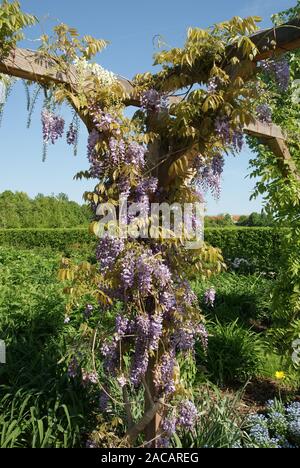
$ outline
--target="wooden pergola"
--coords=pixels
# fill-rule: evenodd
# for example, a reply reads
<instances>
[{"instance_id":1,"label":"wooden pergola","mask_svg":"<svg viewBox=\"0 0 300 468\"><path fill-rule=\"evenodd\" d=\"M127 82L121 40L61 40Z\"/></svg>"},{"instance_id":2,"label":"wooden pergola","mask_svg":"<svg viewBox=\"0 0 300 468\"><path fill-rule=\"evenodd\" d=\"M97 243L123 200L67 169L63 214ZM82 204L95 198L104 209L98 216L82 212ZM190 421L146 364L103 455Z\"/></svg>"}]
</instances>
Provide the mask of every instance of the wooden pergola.
<instances>
[{"instance_id":1,"label":"wooden pergola","mask_svg":"<svg viewBox=\"0 0 300 468\"><path fill-rule=\"evenodd\" d=\"M55 68L55 62L50 59L43 59L38 52L27 49L17 48L10 53L8 58L0 62L0 73L39 83L46 86L50 83L63 83L75 89L77 78L77 73L75 67L69 66L68 73L58 73ZM300 18L288 23L269 29L261 31L251 37L252 42L256 45L258 52L252 63L253 74L255 70L257 62L275 56L300 48ZM279 127L273 124L266 124L256 121L256 123L249 125L244 128L245 133L257 137L260 141L271 149L278 159L279 164L284 177L291 173L300 181L300 176L292 159L285 141L285 135ZM126 105L140 106L140 102L139 98L136 94L131 81L121 77L117 77L119 82L127 96L126 101ZM238 53L231 45L228 49L228 59ZM87 118L81 117L89 130L90 125Z\"/></svg>"},{"instance_id":2,"label":"wooden pergola","mask_svg":"<svg viewBox=\"0 0 300 468\"><path fill-rule=\"evenodd\" d=\"M76 90L77 74L75 67L69 66L67 73L57 73L54 59L43 59L39 53L31 50L17 48L10 53L9 57L0 62L0 73L28 80L46 86L52 83L66 84L71 90ZM259 52L247 68L248 78L256 72L257 64L262 60L300 48L300 18L289 23L265 30L250 37ZM297 167L290 154L283 131L277 126L273 124L264 124L257 121L244 127L245 133L256 137L276 155L279 168L284 178L293 175L300 182L300 175ZM146 411L144 419L129 431L129 436L133 441L139 433L146 428L146 433L147 440L151 440L156 433L160 423L159 410L163 402L157 401L154 405L152 399L146 397ZM125 105L140 107L140 101L130 80L118 77L119 83L122 87L126 96ZM227 57L239 56L239 53L234 46L228 46ZM153 381L150 368L146 378L151 392ZM88 117L80 116L90 132L92 127ZM171 97L171 102L177 98ZM242 62L244 57L239 57Z\"/></svg>"}]
</instances>

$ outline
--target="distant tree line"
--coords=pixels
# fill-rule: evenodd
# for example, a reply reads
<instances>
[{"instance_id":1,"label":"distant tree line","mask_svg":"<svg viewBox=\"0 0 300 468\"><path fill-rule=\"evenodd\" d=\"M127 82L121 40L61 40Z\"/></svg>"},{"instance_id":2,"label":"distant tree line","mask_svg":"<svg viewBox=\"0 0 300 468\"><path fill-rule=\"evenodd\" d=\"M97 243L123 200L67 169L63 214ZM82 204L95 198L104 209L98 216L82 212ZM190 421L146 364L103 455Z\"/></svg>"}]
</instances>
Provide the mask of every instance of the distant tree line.
<instances>
[{"instance_id":1,"label":"distant tree line","mask_svg":"<svg viewBox=\"0 0 300 468\"><path fill-rule=\"evenodd\" d=\"M67 195L63 193L56 196L46 196L39 194L33 199L23 192L18 192L6 191L0 194L0 228L66 228L83 226L88 224L91 218L91 213L88 205L80 205L74 201L70 201Z\"/></svg>"},{"instance_id":2,"label":"distant tree line","mask_svg":"<svg viewBox=\"0 0 300 468\"><path fill-rule=\"evenodd\" d=\"M232 216L229 214L222 214L218 216L209 216L205 217L205 227L231 227L235 226L240 227L273 227L275 222L274 218L270 215L263 211L260 213L254 212L250 215L236 216Z\"/></svg>"}]
</instances>

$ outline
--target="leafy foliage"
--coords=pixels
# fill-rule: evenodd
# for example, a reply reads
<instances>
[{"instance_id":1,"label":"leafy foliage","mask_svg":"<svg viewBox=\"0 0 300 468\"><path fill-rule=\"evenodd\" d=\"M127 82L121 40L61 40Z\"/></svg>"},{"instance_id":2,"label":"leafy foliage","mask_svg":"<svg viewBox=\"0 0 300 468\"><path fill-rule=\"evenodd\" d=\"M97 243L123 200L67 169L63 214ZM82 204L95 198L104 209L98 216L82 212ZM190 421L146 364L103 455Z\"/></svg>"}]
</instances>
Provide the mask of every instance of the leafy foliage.
<instances>
[{"instance_id":1,"label":"leafy foliage","mask_svg":"<svg viewBox=\"0 0 300 468\"><path fill-rule=\"evenodd\" d=\"M27 194L20 192L14 193L7 191L0 194L0 229L33 228L75 228L81 226L88 225L90 221L92 214L87 205L80 205L68 199L67 195L62 193L57 196L44 196L40 194L33 199L29 198Z\"/></svg>"},{"instance_id":2,"label":"leafy foliage","mask_svg":"<svg viewBox=\"0 0 300 468\"><path fill-rule=\"evenodd\" d=\"M34 16L27 14L23 13L20 8L20 3L17 1L12 2L12 3L7 0L2 0L0 11L0 40L1 50L0 54L1 60L7 56L11 49L15 47L18 41L20 41L23 37L22 31L25 27L30 26L35 24L37 20Z\"/></svg>"},{"instance_id":3,"label":"leafy foliage","mask_svg":"<svg viewBox=\"0 0 300 468\"><path fill-rule=\"evenodd\" d=\"M275 216L279 224L288 224L292 229L287 231L282 246L281 267L274 294L273 308L275 321L274 328L271 333L278 347L291 355L292 351L291 345L292 341L300 336L299 317L300 306L299 285L300 272L299 265L300 252L299 235L299 214L300 192L299 178L300 170L299 156L300 152L299 125L299 107L298 90L300 74L300 54L298 50L288 54L292 81L287 91L279 93L275 83L262 75L261 80L267 83L270 91L267 98L273 114L273 121L283 128L287 136L290 151L292 158L292 167L287 164L280 168L275 161L275 156L263 146L253 139L249 139L250 145L257 157L251 161L253 171L252 175L260 178L254 195L263 194L266 204L267 211ZM299 0L297 6L274 16L273 19L275 24L280 24L299 16ZM288 176L282 178L282 171Z\"/></svg>"}]
</instances>

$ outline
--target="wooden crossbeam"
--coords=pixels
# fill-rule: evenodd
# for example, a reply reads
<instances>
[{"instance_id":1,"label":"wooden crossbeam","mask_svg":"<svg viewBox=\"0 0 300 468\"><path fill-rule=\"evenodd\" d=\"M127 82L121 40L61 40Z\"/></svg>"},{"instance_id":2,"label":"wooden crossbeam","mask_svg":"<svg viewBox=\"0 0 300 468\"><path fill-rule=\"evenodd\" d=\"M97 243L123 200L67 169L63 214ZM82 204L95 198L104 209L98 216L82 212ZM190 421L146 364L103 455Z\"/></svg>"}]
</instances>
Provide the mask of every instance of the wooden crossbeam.
<instances>
[{"instance_id":1,"label":"wooden crossbeam","mask_svg":"<svg viewBox=\"0 0 300 468\"><path fill-rule=\"evenodd\" d=\"M0 62L0 72L9 75L45 84L51 82L68 84L69 85L76 85L77 76L75 67L69 65L67 73L58 73L55 69L55 58L51 59L42 59L39 53L28 49L23 49L17 48L11 52L8 58ZM257 62L273 55L278 55L282 53L300 48L300 18L286 24L259 32L250 38L257 47L259 52L253 61ZM118 76L119 82L128 96L127 105L139 105L139 99L135 96L134 89L131 81L125 78ZM235 47L229 46L227 52L229 57L238 54Z\"/></svg>"},{"instance_id":2,"label":"wooden crossbeam","mask_svg":"<svg viewBox=\"0 0 300 468\"><path fill-rule=\"evenodd\" d=\"M261 143L269 147L276 156L282 173L286 177L292 174L300 181L300 175L297 166L292 158L286 143L286 137L281 128L274 124L265 124L258 121L254 122L244 127L244 132L259 139Z\"/></svg>"},{"instance_id":3,"label":"wooden crossbeam","mask_svg":"<svg viewBox=\"0 0 300 468\"><path fill-rule=\"evenodd\" d=\"M257 46L259 52L254 60L257 62L269 58L274 55L279 55L300 48L300 18L293 20L288 23L275 27L261 31L251 37L252 42Z\"/></svg>"},{"instance_id":4,"label":"wooden crossbeam","mask_svg":"<svg viewBox=\"0 0 300 468\"><path fill-rule=\"evenodd\" d=\"M77 73L75 67L69 65L65 73L57 72L55 58L41 58L40 53L27 49L23 49L17 48L10 53L9 57L4 60L0 61L0 72L8 75L17 77L46 85L50 83L60 83L68 85L71 88L76 88L77 80ZM253 61L256 62L282 53L300 48L300 18L286 24L259 32L251 37L251 39L257 47L259 52ZM244 129L246 133L256 136L273 151L281 163L283 172L287 175L291 171L300 179L297 168L291 157L285 141L285 137L280 128L274 125L264 125L260 123L256 123L250 125ZM118 76L119 82L128 97L126 101L126 105L140 106L140 100L135 94L134 88L131 81ZM228 51L229 57L237 54L236 48L229 46ZM90 127L88 118L82 117L88 128ZM171 102L177 99L170 97Z\"/></svg>"},{"instance_id":5,"label":"wooden crossbeam","mask_svg":"<svg viewBox=\"0 0 300 468\"><path fill-rule=\"evenodd\" d=\"M56 71L57 65L55 58L42 58L38 52L28 49L16 48L10 53L9 57L2 61L0 59L0 73L6 74L12 76L31 81L46 85L50 83L59 83L74 87L76 86L78 79L76 68L70 64L67 68L67 72L63 73ZM125 92L129 95L133 94L134 89L130 81L123 77L117 76L118 80ZM137 103L137 99L133 99L133 104Z\"/></svg>"}]
</instances>

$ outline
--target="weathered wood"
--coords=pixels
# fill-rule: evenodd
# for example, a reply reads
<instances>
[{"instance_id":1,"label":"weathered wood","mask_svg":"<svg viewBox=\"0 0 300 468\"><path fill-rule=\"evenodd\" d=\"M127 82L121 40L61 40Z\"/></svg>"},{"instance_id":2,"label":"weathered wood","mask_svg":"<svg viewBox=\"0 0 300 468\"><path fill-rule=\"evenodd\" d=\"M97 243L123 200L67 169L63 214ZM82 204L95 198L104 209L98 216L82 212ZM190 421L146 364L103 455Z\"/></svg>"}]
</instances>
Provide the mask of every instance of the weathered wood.
<instances>
[{"instance_id":1,"label":"weathered wood","mask_svg":"<svg viewBox=\"0 0 300 468\"><path fill-rule=\"evenodd\" d=\"M76 87L78 79L76 68L71 65L67 65L65 74L57 71L57 64L54 58L42 58L38 52L27 49L16 48L10 53L9 57L2 61L0 59L0 73L20 78L46 85L50 83L58 83L67 85L71 87ZM123 77L117 76L119 83L123 88L125 93L132 96L132 100L128 99L128 105L139 105L139 100L134 97L134 89L130 81Z\"/></svg>"},{"instance_id":2,"label":"weathered wood","mask_svg":"<svg viewBox=\"0 0 300 468\"><path fill-rule=\"evenodd\" d=\"M300 174L298 169L289 151L288 147L286 143L286 137L281 128L274 124L264 124L257 121L244 127L244 132L252 136L259 138L262 144L268 146L277 158L280 169L285 178L292 174L296 179L300 180Z\"/></svg>"},{"instance_id":3,"label":"weathered wood","mask_svg":"<svg viewBox=\"0 0 300 468\"><path fill-rule=\"evenodd\" d=\"M13 50L8 58L0 62L0 73L4 73L13 76L45 84L51 82L68 84L69 85L76 85L77 80L77 76L75 67L69 65L67 73L60 73L55 70L55 58L51 59L41 59L40 54L31 50L18 48ZM300 48L300 18L286 24L259 32L251 37L251 39L257 47L259 51L258 55L254 58L254 62L267 58L275 54L279 54ZM119 82L128 96L126 104L139 106L140 102L137 96L135 96L134 89L131 81L125 78L118 76ZM237 54L235 47L229 46L228 51L229 57ZM272 41L275 41L276 45L272 45Z\"/></svg>"},{"instance_id":4,"label":"weathered wood","mask_svg":"<svg viewBox=\"0 0 300 468\"><path fill-rule=\"evenodd\" d=\"M257 47L259 51L258 55L253 59L257 62L269 58L274 55L279 55L300 48L300 18L293 20L288 23L272 28L261 31L251 37L251 39ZM272 40L276 45L272 45Z\"/></svg>"},{"instance_id":5,"label":"weathered wood","mask_svg":"<svg viewBox=\"0 0 300 468\"><path fill-rule=\"evenodd\" d=\"M74 67L69 67L69 74L59 73L54 69L55 65L55 59L47 59L41 58L40 54L34 51L27 49L23 49L17 48L12 51L9 56L4 61L0 61L0 72L12 76L40 83L45 85L50 82L67 84L68 85L76 84L76 71Z\"/></svg>"}]
</instances>

